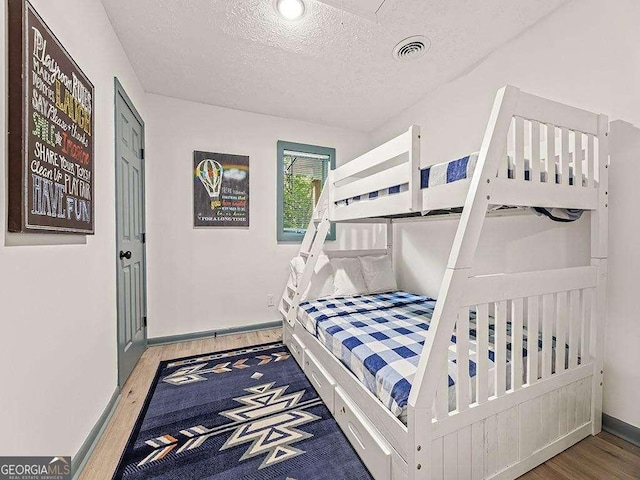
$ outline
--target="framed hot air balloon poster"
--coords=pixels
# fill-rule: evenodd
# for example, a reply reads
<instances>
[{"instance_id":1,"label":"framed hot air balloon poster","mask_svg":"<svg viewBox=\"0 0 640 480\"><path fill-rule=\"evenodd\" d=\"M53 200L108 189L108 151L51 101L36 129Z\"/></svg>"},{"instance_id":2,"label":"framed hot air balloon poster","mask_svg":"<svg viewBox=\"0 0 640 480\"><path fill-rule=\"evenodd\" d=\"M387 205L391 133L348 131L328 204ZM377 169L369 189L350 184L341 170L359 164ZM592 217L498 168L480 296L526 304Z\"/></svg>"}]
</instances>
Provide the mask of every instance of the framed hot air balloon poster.
<instances>
[{"instance_id":1,"label":"framed hot air balloon poster","mask_svg":"<svg viewBox=\"0 0 640 480\"><path fill-rule=\"evenodd\" d=\"M249 157L246 156L198 151L194 151L193 165L194 205L194 227L232 227L245 228L249 227Z\"/></svg>"}]
</instances>

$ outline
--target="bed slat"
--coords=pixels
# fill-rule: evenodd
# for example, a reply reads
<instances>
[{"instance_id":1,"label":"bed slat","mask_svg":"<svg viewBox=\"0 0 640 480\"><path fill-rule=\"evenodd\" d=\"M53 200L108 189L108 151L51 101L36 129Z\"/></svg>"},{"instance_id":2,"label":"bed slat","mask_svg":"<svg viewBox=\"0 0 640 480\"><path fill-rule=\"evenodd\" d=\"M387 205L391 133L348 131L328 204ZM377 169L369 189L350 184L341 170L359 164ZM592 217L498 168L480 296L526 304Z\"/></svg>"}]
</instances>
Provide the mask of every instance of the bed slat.
<instances>
[{"instance_id":1,"label":"bed slat","mask_svg":"<svg viewBox=\"0 0 640 480\"><path fill-rule=\"evenodd\" d=\"M559 165L560 175L560 183L568 187L570 178L570 171L569 134L569 130L564 127L560 129L561 133L561 153Z\"/></svg>"},{"instance_id":2,"label":"bed slat","mask_svg":"<svg viewBox=\"0 0 640 480\"><path fill-rule=\"evenodd\" d=\"M573 160L574 170L574 186L583 187L583 145L582 147L583 140L583 136L581 132L575 131L574 134L574 153Z\"/></svg>"},{"instance_id":3,"label":"bed slat","mask_svg":"<svg viewBox=\"0 0 640 480\"><path fill-rule=\"evenodd\" d=\"M569 368L575 368L578 364L579 347L581 323L582 323L582 312L583 290L575 290L570 292L569 303L569 320L570 324L569 331Z\"/></svg>"},{"instance_id":4,"label":"bed slat","mask_svg":"<svg viewBox=\"0 0 640 480\"><path fill-rule=\"evenodd\" d=\"M457 369L456 390L457 411L464 411L469 407L470 401L470 396L469 387L470 383L469 370L469 308L465 307L460 310L458 317L456 328L456 365Z\"/></svg>"},{"instance_id":5,"label":"bed slat","mask_svg":"<svg viewBox=\"0 0 640 480\"><path fill-rule=\"evenodd\" d=\"M512 117L510 124L507 136L506 151L503 155L499 163L497 177L502 178L508 178L509 160L509 155L512 155L514 151L514 137L513 133L515 126L515 121Z\"/></svg>"},{"instance_id":6,"label":"bed slat","mask_svg":"<svg viewBox=\"0 0 640 480\"><path fill-rule=\"evenodd\" d=\"M522 298L512 300L512 331L511 360L511 370L512 376L511 383L511 387L514 391L522 388L523 378L523 336L524 302Z\"/></svg>"},{"instance_id":7,"label":"bed slat","mask_svg":"<svg viewBox=\"0 0 640 480\"><path fill-rule=\"evenodd\" d=\"M538 296L527 298L527 382L530 386L538 381L538 365L539 331L539 311L540 297Z\"/></svg>"},{"instance_id":8,"label":"bed slat","mask_svg":"<svg viewBox=\"0 0 640 480\"><path fill-rule=\"evenodd\" d=\"M546 153L545 162L546 178L546 182L551 184L555 184L557 179L556 177L555 154L555 126L547 123L546 128Z\"/></svg>"},{"instance_id":9,"label":"bed slat","mask_svg":"<svg viewBox=\"0 0 640 480\"><path fill-rule=\"evenodd\" d=\"M477 305L476 328L477 350L476 379L477 383L476 388L477 395L476 400L479 405L487 402L488 396L488 331L489 317L487 304Z\"/></svg>"},{"instance_id":10,"label":"bed slat","mask_svg":"<svg viewBox=\"0 0 640 480\"><path fill-rule=\"evenodd\" d=\"M530 122L531 128L531 146L530 163L531 161L530 170L530 176L529 180L533 182L540 182L540 169L541 165L540 148L540 123L534 120Z\"/></svg>"},{"instance_id":11,"label":"bed slat","mask_svg":"<svg viewBox=\"0 0 640 480\"><path fill-rule=\"evenodd\" d=\"M521 117L514 117L514 137L515 159L515 164L514 166L515 170L513 178L523 181L525 178L524 146L524 119Z\"/></svg>"},{"instance_id":12,"label":"bed slat","mask_svg":"<svg viewBox=\"0 0 640 480\"><path fill-rule=\"evenodd\" d=\"M554 294L543 295L543 305L542 354L542 378L545 379L551 376L552 370L552 335L555 321L556 305L556 295Z\"/></svg>"},{"instance_id":13,"label":"bed slat","mask_svg":"<svg viewBox=\"0 0 640 480\"><path fill-rule=\"evenodd\" d=\"M566 361L566 335L568 320L568 295L566 291L562 292L558 292L557 295L556 338L555 359L555 374L562 373L565 369Z\"/></svg>"},{"instance_id":14,"label":"bed slat","mask_svg":"<svg viewBox=\"0 0 640 480\"><path fill-rule=\"evenodd\" d=\"M495 394L498 398L506 393L506 347L507 340L506 335L507 301L495 302L495 307L496 311L495 316L494 342L495 356L494 355L495 363L494 369L495 375L495 383L496 387Z\"/></svg>"}]
</instances>

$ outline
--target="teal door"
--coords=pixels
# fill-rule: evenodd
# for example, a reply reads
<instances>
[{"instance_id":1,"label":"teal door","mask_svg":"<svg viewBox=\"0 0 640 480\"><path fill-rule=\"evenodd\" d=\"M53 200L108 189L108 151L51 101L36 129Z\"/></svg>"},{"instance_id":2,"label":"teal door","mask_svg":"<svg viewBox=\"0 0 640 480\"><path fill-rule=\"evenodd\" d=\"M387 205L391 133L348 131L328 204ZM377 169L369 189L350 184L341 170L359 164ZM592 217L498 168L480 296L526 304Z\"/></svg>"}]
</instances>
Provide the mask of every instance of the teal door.
<instances>
[{"instance_id":1,"label":"teal door","mask_svg":"<svg viewBox=\"0 0 640 480\"><path fill-rule=\"evenodd\" d=\"M116 79L115 93L116 171L116 217L117 221L116 234L117 295L118 353L118 375L119 387L123 386L147 346L146 321L145 209L144 192L144 123L120 84Z\"/></svg>"}]
</instances>

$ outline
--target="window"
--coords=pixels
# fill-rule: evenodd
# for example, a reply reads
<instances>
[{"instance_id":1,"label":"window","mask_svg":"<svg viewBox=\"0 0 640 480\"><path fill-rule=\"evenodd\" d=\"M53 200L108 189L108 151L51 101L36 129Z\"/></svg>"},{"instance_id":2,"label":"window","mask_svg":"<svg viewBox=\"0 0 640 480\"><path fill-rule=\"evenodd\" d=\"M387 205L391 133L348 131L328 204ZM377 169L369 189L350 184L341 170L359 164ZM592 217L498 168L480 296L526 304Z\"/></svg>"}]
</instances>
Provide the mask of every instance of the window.
<instances>
[{"instance_id":1,"label":"window","mask_svg":"<svg viewBox=\"0 0 640 480\"><path fill-rule=\"evenodd\" d=\"M277 239L281 242L301 242L305 234L328 174L329 169L335 168L335 149L331 148L278 141L277 145L278 177L277 191L278 211ZM332 225L327 240L335 240L335 225Z\"/></svg>"}]
</instances>

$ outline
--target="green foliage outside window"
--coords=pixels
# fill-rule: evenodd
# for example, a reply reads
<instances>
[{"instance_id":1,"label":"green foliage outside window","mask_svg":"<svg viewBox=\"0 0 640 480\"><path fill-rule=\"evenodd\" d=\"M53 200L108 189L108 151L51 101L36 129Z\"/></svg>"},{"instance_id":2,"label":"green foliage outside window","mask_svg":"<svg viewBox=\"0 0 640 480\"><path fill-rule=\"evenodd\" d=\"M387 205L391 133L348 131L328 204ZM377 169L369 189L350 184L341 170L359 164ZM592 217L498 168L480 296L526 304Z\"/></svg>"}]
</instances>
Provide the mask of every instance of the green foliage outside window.
<instances>
[{"instance_id":1,"label":"green foliage outside window","mask_svg":"<svg viewBox=\"0 0 640 480\"><path fill-rule=\"evenodd\" d=\"M277 222L277 236L278 242L298 242L302 241L311 220L315 206L319 199L330 168L335 168L335 149L325 147L278 141L277 148L278 173L277 188L278 209ZM335 225L331 225L327 240L335 240Z\"/></svg>"},{"instance_id":2,"label":"green foliage outside window","mask_svg":"<svg viewBox=\"0 0 640 480\"><path fill-rule=\"evenodd\" d=\"M284 211L283 220L285 229L306 230L313 212L313 199L314 179L306 175L291 174L285 176L283 196L284 196Z\"/></svg>"}]
</instances>

